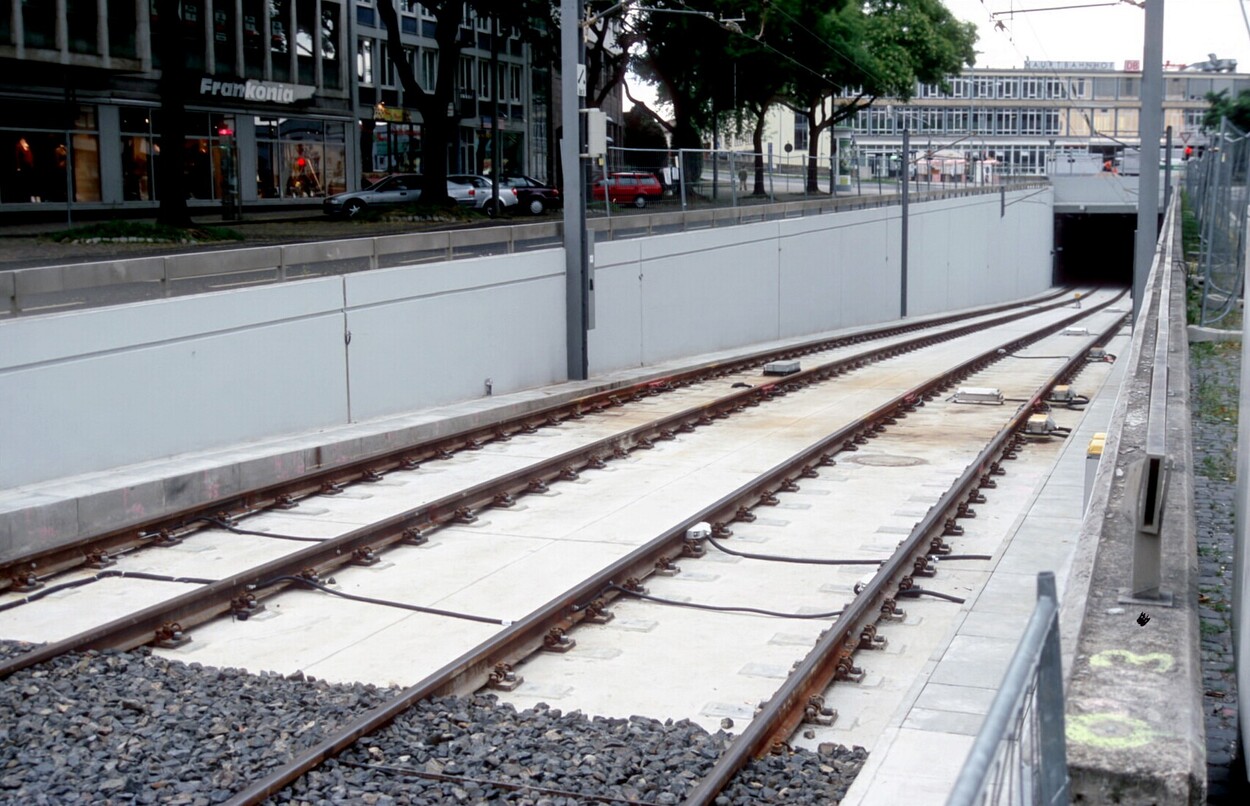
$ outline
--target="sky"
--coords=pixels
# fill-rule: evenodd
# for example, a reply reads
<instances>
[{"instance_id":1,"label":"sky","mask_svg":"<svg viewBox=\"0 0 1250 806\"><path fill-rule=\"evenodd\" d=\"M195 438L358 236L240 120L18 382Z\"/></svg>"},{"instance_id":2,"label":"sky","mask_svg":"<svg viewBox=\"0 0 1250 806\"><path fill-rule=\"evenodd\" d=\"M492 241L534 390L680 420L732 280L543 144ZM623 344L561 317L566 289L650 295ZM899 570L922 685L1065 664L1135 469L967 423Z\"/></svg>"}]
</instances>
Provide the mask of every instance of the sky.
<instances>
[{"instance_id":1,"label":"sky","mask_svg":"<svg viewBox=\"0 0 1250 806\"><path fill-rule=\"evenodd\" d=\"M1023 67L1026 59L1036 61L1080 61L1113 62L1119 70L1125 61L1142 59L1144 31L1144 10L1123 2L1110 6L1015 14L992 18L991 14L1027 8L1043 8L1115 2L1111 0L942 0L956 17L978 25L977 67L1003 68ZM1236 59L1239 72L1250 73L1250 34L1241 12L1241 0L1164 0L1164 62L1188 64L1207 60L1211 53L1222 59ZM631 91L639 98L654 104L654 89L631 80ZM996 30L995 20L1002 20L1004 30ZM1246 12L1250 15L1250 0L1246 0Z\"/></svg>"},{"instance_id":2,"label":"sky","mask_svg":"<svg viewBox=\"0 0 1250 806\"><path fill-rule=\"evenodd\" d=\"M1025 59L1037 61L1084 61L1113 62L1119 70L1125 60L1141 60L1143 47L1144 10L1122 2L1110 7L1073 8L1068 10L1005 14L1013 10L1107 3L1115 0L942 0L956 17L979 25L977 67L1023 67ZM1184 65L1206 60L1212 51L1220 58L1236 58L1239 72L1250 72L1250 34L1241 13L1241 0L1164 0L1164 61ZM994 20L1000 20L1006 30L995 30Z\"/></svg>"}]
</instances>

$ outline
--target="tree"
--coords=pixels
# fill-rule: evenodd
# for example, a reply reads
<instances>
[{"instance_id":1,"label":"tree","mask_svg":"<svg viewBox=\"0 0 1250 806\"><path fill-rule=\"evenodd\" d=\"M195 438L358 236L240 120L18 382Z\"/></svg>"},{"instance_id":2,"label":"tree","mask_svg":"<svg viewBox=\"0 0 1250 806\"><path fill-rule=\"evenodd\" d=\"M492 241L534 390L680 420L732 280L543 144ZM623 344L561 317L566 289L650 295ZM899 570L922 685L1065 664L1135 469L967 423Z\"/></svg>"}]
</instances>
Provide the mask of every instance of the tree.
<instances>
[{"instance_id":1,"label":"tree","mask_svg":"<svg viewBox=\"0 0 1250 806\"><path fill-rule=\"evenodd\" d=\"M801 0L799 27L809 35L795 35L792 42L795 65L789 105L808 117L809 151L807 184L809 191L817 191L817 158L820 135L826 130L870 106L879 96L909 101L918 82L943 84L947 78L975 62L975 25L958 21L938 0ZM845 89L854 93L843 99Z\"/></svg>"},{"instance_id":2,"label":"tree","mask_svg":"<svg viewBox=\"0 0 1250 806\"><path fill-rule=\"evenodd\" d=\"M436 76L433 86L423 86L417 75L417 67L406 54L416 51L404 47L394 0L379 0L376 7L386 29L389 53L404 91L404 103L414 105L422 119L422 164L421 201L433 204L451 204L446 187L448 149L458 128L459 116L456 112L457 88L461 51L475 33L462 34L461 23L467 11L479 17L489 17L503 32L520 31L531 37L544 30L542 26L528 23L551 16L551 0L422 0L422 7L434 17L434 34L438 56Z\"/></svg>"},{"instance_id":3,"label":"tree","mask_svg":"<svg viewBox=\"0 0 1250 806\"><path fill-rule=\"evenodd\" d=\"M659 169L665 166L668 144L664 129L637 104L624 114L624 147L630 149L637 149L641 152L632 156L632 164L641 169Z\"/></svg>"},{"instance_id":4,"label":"tree","mask_svg":"<svg viewBox=\"0 0 1250 806\"><path fill-rule=\"evenodd\" d=\"M1235 98L1230 98L1227 90L1222 90L1217 93L1211 92L1207 93L1205 98L1211 106L1204 112L1201 124L1202 130L1210 132L1219 130L1222 120L1226 118L1233 125L1243 132L1250 132L1250 90L1244 90Z\"/></svg>"},{"instance_id":5,"label":"tree","mask_svg":"<svg viewBox=\"0 0 1250 806\"><path fill-rule=\"evenodd\" d=\"M158 88L161 104L158 126L161 145L156 174L159 183L160 203L157 218L158 223L181 228L192 226L187 204L187 196L183 160L186 131L185 106L187 76L185 51L183 47L181 8L181 0L157 0L157 26L155 36L161 72Z\"/></svg>"}]
</instances>

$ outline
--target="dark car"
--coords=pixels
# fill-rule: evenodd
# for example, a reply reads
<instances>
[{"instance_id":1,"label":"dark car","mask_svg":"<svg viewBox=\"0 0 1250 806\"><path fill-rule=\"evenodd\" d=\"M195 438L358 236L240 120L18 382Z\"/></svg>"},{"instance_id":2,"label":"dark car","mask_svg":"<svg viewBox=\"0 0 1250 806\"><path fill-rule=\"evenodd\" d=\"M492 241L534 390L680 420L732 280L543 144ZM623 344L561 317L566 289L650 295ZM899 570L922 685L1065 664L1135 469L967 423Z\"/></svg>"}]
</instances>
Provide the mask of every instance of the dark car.
<instances>
[{"instance_id":1,"label":"dark car","mask_svg":"<svg viewBox=\"0 0 1250 806\"><path fill-rule=\"evenodd\" d=\"M363 190L343 193L328 197L323 201L323 212L329 215L353 218L369 207L396 206L418 202L421 194L420 187L422 179L420 174L395 174L383 178ZM448 180L447 185L448 195L461 206L472 206L474 201L470 187Z\"/></svg>"},{"instance_id":2,"label":"dark car","mask_svg":"<svg viewBox=\"0 0 1250 806\"><path fill-rule=\"evenodd\" d=\"M520 175L503 178L503 182L515 189L518 200L518 209L524 210L534 215L539 215L549 209L558 209L562 207L562 200L558 189L527 176Z\"/></svg>"}]
</instances>

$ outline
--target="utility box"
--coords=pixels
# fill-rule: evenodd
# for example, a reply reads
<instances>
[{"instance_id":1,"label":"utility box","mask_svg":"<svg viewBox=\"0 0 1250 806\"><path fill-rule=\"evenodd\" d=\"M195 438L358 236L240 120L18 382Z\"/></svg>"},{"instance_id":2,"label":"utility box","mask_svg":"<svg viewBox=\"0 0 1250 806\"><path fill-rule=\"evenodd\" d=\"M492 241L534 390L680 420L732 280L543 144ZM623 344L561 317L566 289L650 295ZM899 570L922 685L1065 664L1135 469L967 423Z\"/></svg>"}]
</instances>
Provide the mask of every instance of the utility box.
<instances>
[{"instance_id":1,"label":"utility box","mask_svg":"<svg viewBox=\"0 0 1250 806\"><path fill-rule=\"evenodd\" d=\"M585 155L593 158L604 156L607 150L607 117L605 112L600 109L583 109L587 117L587 151Z\"/></svg>"}]
</instances>

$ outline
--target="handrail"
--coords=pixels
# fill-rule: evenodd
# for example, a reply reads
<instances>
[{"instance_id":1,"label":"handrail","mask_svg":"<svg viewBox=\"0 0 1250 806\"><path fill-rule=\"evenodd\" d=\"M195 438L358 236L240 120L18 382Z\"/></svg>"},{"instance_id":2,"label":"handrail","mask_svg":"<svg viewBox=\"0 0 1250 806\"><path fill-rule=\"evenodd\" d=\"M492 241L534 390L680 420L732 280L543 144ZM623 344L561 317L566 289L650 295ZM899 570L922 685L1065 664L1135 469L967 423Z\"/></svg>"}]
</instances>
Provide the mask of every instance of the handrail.
<instances>
[{"instance_id":1,"label":"handrail","mask_svg":"<svg viewBox=\"0 0 1250 806\"><path fill-rule=\"evenodd\" d=\"M1004 739L1022 745L1032 740L1039 765L1030 775L1038 788L1034 802L1051 806L1068 802L1068 784L1064 727L1063 689L1059 635L1057 591L1054 573L1048 571L1037 574L1037 602L1006 672L947 802L947 806L969 806L998 800L993 794L983 798ZM1027 737L1011 728L1019 723L1031 696L1036 696L1037 736ZM1005 776L1025 787L1029 784L1008 771ZM1034 695L1031 683L1035 675L1038 679ZM1009 793L1001 793L1008 802L1015 802Z\"/></svg>"},{"instance_id":2,"label":"handrail","mask_svg":"<svg viewBox=\"0 0 1250 806\"><path fill-rule=\"evenodd\" d=\"M47 295L110 288L108 295L70 300L79 309L208 291L208 280L246 275L248 282L275 282L383 268L560 247L562 243L562 223L554 221L478 228L466 228L336 240L201 251L156 256L73 263L0 271L0 294L6 301L0 308L0 316L38 312ZM838 197L722 208L631 214L589 219L587 225L599 242L689 230L898 205L898 195ZM919 202L999 193L997 186L920 191L912 195ZM1046 182L1012 184L1012 191L1049 186ZM64 300L57 300L57 311L65 310Z\"/></svg>"}]
</instances>

